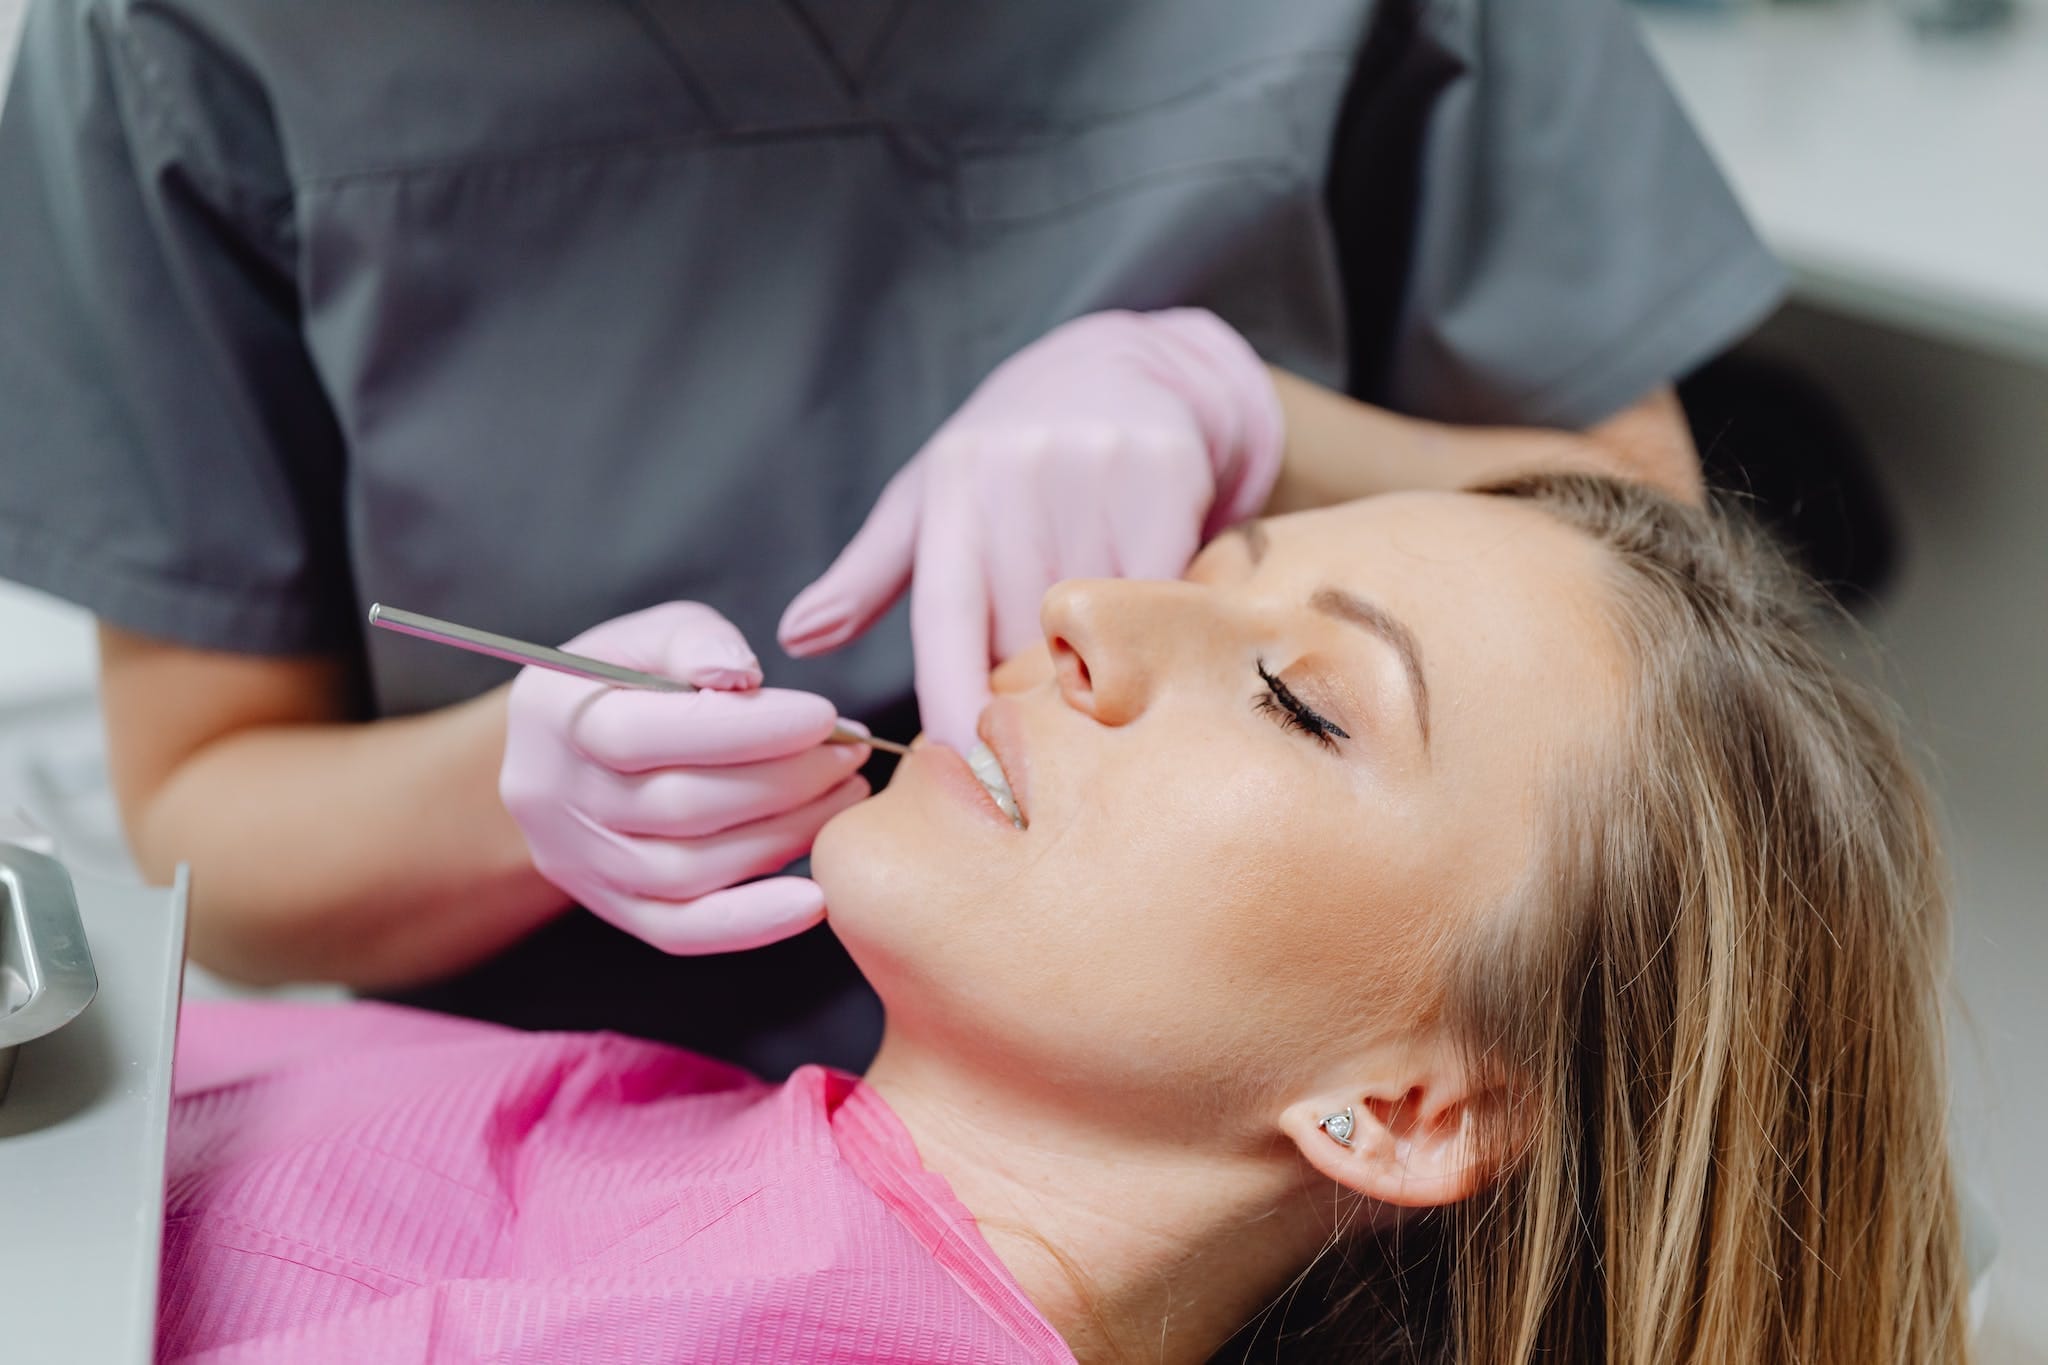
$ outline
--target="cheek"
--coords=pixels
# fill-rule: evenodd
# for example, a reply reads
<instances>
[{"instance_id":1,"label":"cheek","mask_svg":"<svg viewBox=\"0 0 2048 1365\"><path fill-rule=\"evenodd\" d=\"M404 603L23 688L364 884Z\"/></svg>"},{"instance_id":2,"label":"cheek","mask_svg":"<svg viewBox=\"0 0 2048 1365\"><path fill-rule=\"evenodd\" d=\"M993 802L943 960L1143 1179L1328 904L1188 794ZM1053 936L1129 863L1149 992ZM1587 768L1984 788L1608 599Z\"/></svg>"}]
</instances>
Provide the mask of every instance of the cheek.
<instances>
[{"instance_id":1,"label":"cheek","mask_svg":"<svg viewBox=\"0 0 2048 1365\"><path fill-rule=\"evenodd\" d=\"M813 874L825 889L834 927L894 1008L961 980L975 983L972 1000L957 1003L1017 1030L1059 1032L1059 1019L1088 1020L1087 1035L1114 1036L1158 1067L1232 1054L1280 1061L1328 1033L1418 1018L1435 978L1434 951L1449 920L1433 872L1445 861L1430 839L1432 822L1352 772L1290 761L1253 741L1219 742L1213 733L1200 747L1116 754L1060 779L1063 788L1088 790L1087 818L1066 820L1056 839L1017 842L1017 861L989 857L985 847L950 847L918 792L889 789L828 823L813 849Z\"/></svg>"},{"instance_id":2,"label":"cheek","mask_svg":"<svg viewBox=\"0 0 2048 1365\"><path fill-rule=\"evenodd\" d=\"M1238 946L1267 934L1274 923L1299 923L1304 860L1312 850L1295 815L1302 795L1299 774L1257 761L1258 755L1211 747L1197 760L1183 759L1164 772L1153 769L1103 772L1095 781L1097 819L1078 824L1038 865L1037 890L1091 924L1121 965L1154 963L1183 979L1233 975L1243 961Z\"/></svg>"},{"instance_id":3,"label":"cheek","mask_svg":"<svg viewBox=\"0 0 2048 1365\"><path fill-rule=\"evenodd\" d=\"M1172 851L1153 871L1155 882L1173 894L1161 903L1170 920L1159 927L1158 953L1182 981L1203 981L1214 1005L1273 1037L1404 1028L1424 1013L1437 985L1442 948L1457 915L1449 868L1424 813L1350 773L1324 781L1298 768L1269 770L1248 778L1242 767L1230 787L1199 802L1177 802L1164 846Z\"/></svg>"}]
</instances>

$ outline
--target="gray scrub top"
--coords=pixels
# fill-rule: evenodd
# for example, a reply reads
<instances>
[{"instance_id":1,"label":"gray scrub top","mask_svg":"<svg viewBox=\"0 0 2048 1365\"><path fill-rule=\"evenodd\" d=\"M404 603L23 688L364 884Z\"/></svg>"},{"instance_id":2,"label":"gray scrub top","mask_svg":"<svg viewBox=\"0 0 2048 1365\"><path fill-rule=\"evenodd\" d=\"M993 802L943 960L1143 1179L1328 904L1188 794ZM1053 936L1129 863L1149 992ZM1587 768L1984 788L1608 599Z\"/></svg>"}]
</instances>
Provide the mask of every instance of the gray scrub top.
<instances>
[{"instance_id":1,"label":"gray scrub top","mask_svg":"<svg viewBox=\"0 0 2048 1365\"><path fill-rule=\"evenodd\" d=\"M342 652L360 663L365 715L409 715L504 682L503 665L364 631L362 609L378 600L548 642L656 601L699 598L728 614L768 657L771 682L820 691L887 734L907 731L910 657L903 611L833 657L787 663L771 650L778 612L850 537L884 482L995 364L1067 318L1106 307L1210 306L1274 362L1406 413L1464 421L1589 425L1732 342L1778 297L1780 280L1613 0L1033 0L38 0L0 122L0 573L78 601L112 624L196 646L259 653ZM577 914L483 968L409 998L527 1025L616 1027L688 1043L775 1072L807 1058L857 1065L872 1041L873 1011L827 933L735 959L668 960Z\"/></svg>"}]
</instances>

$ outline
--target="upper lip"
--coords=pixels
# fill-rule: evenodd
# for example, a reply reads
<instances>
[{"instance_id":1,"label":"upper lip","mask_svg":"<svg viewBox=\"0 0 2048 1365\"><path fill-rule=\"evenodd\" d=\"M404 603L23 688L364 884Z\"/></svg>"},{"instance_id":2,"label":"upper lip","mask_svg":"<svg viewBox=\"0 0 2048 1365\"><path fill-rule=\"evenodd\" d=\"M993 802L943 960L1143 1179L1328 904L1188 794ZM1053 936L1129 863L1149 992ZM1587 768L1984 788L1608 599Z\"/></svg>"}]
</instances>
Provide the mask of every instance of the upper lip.
<instances>
[{"instance_id":1,"label":"upper lip","mask_svg":"<svg viewBox=\"0 0 2048 1365\"><path fill-rule=\"evenodd\" d=\"M1003 771L1023 822L1028 826L1031 818L1030 777L1022 743L1019 722L1012 705L1001 697L986 706L977 721L976 734L995 756Z\"/></svg>"}]
</instances>

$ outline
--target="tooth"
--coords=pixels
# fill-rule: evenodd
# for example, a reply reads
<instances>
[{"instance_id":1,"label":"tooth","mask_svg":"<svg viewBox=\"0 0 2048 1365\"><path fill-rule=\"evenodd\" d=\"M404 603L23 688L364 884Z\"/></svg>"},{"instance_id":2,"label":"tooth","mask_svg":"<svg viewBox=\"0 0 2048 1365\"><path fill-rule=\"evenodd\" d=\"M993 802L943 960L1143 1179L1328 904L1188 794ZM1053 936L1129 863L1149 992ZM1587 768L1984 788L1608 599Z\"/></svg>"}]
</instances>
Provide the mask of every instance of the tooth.
<instances>
[{"instance_id":1,"label":"tooth","mask_svg":"<svg viewBox=\"0 0 2048 1365\"><path fill-rule=\"evenodd\" d=\"M978 742L966 755L968 765L1002 811L1019 830L1025 828L1021 813L999 761L986 744Z\"/></svg>"}]
</instances>

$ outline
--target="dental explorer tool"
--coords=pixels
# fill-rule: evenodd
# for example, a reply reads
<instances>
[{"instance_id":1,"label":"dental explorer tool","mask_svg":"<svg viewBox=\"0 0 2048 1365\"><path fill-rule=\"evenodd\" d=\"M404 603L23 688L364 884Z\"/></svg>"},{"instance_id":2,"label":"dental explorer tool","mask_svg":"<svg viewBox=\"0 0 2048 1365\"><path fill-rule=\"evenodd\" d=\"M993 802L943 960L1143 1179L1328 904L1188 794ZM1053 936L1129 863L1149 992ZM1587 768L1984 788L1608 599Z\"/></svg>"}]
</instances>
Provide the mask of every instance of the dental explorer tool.
<instances>
[{"instance_id":1,"label":"dental explorer tool","mask_svg":"<svg viewBox=\"0 0 2048 1365\"><path fill-rule=\"evenodd\" d=\"M626 688L668 692L693 692L699 689L676 680L396 608L373 603L367 615L372 626L522 665L529 665ZM882 751L904 756L909 746L876 737L864 736L839 724L825 742L844 744L865 744Z\"/></svg>"}]
</instances>

